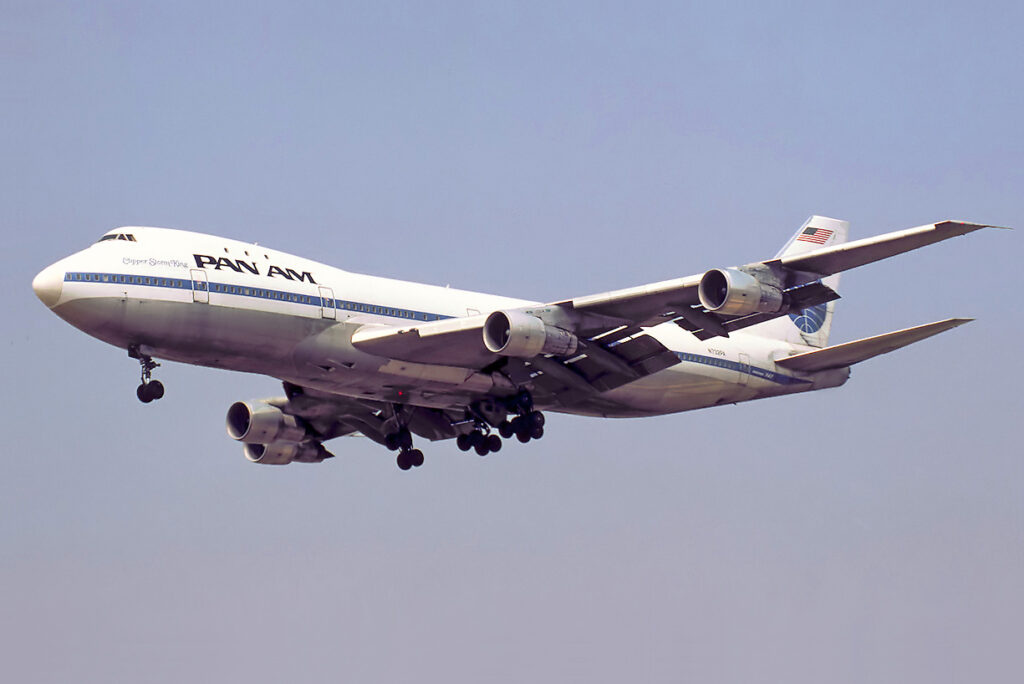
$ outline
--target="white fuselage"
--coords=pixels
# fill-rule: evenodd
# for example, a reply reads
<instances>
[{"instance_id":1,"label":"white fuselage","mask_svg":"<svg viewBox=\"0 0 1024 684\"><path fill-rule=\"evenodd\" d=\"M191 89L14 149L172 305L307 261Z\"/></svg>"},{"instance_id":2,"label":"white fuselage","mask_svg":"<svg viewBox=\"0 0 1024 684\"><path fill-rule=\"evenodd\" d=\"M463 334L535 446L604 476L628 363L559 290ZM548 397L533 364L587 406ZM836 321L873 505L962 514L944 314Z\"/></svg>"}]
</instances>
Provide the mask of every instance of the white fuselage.
<instances>
[{"instance_id":1,"label":"white fuselage","mask_svg":"<svg viewBox=\"0 0 1024 684\"><path fill-rule=\"evenodd\" d=\"M55 313L87 333L123 349L136 346L151 356L188 363L264 374L304 386L350 397L395 401L440 408L457 407L490 388L492 380L477 371L399 362L366 354L350 345L351 333L362 326L402 326L445 318L464 317L533 304L524 300L356 274L265 247L193 232L154 228L120 228L102 241L49 267L40 276ZM807 375L776 368L775 361L810 348L756 335L756 328L703 342L672 323L649 328L647 332L680 357L681 363L602 394L599 400L574 407L550 406L551 410L593 415L624 416L654 415L841 385L850 373L846 368Z\"/></svg>"}]
</instances>

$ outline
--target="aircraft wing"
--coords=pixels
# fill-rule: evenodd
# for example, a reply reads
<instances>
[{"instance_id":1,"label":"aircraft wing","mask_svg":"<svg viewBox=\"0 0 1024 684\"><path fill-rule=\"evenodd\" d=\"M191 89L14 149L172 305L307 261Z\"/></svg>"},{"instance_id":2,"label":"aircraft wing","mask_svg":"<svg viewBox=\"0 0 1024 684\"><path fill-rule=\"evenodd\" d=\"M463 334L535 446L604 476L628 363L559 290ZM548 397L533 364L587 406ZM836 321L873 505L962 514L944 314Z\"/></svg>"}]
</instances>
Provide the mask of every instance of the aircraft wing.
<instances>
[{"instance_id":1,"label":"aircraft wing","mask_svg":"<svg viewBox=\"0 0 1024 684\"><path fill-rule=\"evenodd\" d=\"M357 433L385 445L385 435L396 430L399 425L406 426L415 433L433 441L450 438L456 435L453 425L454 416L448 417L443 410L409 405L399 406L391 402L367 399L354 399L297 385L287 381L283 383L286 396L283 400L275 400L275 405L286 414L298 417L313 431L317 440L324 441Z\"/></svg>"},{"instance_id":2,"label":"aircraft wing","mask_svg":"<svg viewBox=\"0 0 1024 684\"><path fill-rule=\"evenodd\" d=\"M531 356L510 357L489 351L482 338L488 314L398 326L366 326L353 332L350 343L369 354L434 368L445 368L453 378L464 370L504 373L515 384L533 383L548 388L552 396L574 401L604 392L680 362L676 356L644 330L671 321L701 339L728 335L734 331L836 299L840 296L820 280L826 276L984 228L984 224L944 221L861 240L784 256L731 269L778 290L783 304L775 311L729 315L710 310L702 305L698 289L706 273L518 309L519 314L541 319L545 326L572 333L579 343L568 353L539 352ZM403 373L421 372L414 368Z\"/></svg>"},{"instance_id":3,"label":"aircraft wing","mask_svg":"<svg viewBox=\"0 0 1024 684\"><path fill-rule=\"evenodd\" d=\"M949 220L850 242L791 257L784 257L778 261L782 267L790 271L811 273L815 279L884 259L974 231L993 226Z\"/></svg>"},{"instance_id":4,"label":"aircraft wing","mask_svg":"<svg viewBox=\"0 0 1024 684\"><path fill-rule=\"evenodd\" d=\"M991 226L964 222L944 221L904 230L749 265L743 269L754 270L761 269L777 278L781 290L788 296L799 295L798 305L807 308L839 297L822 286L812 291L800 290L827 276ZM740 325L740 317L725 316L709 311L700 305L698 290L702 274L558 302L585 316L602 317L628 325L646 327L669 321L673 321L704 339L768 320L774 316L759 314ZM790 306L789 311L799 310L798 306Z\"/></svg>"}]
</instances>

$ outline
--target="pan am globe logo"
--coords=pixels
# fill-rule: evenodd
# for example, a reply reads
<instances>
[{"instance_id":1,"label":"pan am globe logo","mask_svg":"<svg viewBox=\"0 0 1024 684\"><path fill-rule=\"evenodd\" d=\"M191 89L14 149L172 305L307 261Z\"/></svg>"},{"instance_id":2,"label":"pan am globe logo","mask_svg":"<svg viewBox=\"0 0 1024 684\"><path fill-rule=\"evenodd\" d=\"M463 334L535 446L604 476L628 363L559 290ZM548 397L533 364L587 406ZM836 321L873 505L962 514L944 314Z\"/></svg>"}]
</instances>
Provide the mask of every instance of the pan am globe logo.
<instances>
[{"instance_id":1,"label":"pan am globe logo","mask_svg":"<svg viewBox=\"0 0 1024 684\"><path fill-rule=\"evenodd\" d=\"M801 311L803 312L789 314L795 325L804 333L815 333L820 330L825 320L827 312L827 304L820 304Z\"/></svg>"}]
</instances>

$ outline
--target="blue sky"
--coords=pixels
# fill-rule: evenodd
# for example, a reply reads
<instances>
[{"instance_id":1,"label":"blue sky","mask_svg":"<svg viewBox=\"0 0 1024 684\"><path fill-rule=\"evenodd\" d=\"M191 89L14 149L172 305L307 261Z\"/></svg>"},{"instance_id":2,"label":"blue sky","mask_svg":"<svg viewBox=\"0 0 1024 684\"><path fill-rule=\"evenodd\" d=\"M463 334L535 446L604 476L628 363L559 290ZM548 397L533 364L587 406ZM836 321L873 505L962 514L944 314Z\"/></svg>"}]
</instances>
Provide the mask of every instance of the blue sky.
<instances>
[{"instance_id":1,"label":"blue sky","mask_svg":"<svg viewBox=\"0 0 1024 684\"><path fill-rule=\"evenodd\" d=\"M1022 11L1016 3L873 3L661 4L206 3L0 2L0 219L8 258L0 292L7 317L2 424L7 437L0 488L0 648L8 674L22 681L342 678L348 681L651 681L932 682L1018 679L1024 596L1024 474L1016 428L1021 378L1018 232L986 231L844 275L832 339L844 341L951 316L974 316L976 323L859 367L840 390L652 419L612 421L553 416L545 440L479 460L443 443L427 447L427 467L401 474L389 454L365 439L341 439L331 445L338 458L318 466L253 467L224 433L223 416L232 401L281 393L275 380L165 363L166 399L145 407L134 398L138 367L122 352L81 334L46 311L29 289L34 273L118 225L163 225L257 241L355 271L544 300L613 289L769 257L812 212L848 219L854 238L951 218L1022 227Z\"/></svg>"}]
</instances>

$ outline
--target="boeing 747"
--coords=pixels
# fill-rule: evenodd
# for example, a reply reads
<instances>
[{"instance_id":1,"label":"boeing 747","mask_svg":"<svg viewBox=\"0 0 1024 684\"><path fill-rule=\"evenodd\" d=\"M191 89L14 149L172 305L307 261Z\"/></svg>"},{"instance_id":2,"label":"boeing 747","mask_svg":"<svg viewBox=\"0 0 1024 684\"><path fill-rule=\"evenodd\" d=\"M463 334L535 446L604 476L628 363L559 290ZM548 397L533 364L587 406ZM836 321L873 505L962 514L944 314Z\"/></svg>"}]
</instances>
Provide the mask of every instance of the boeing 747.
<instances>
[{"instance_id":1,"label":"boeing 747","mask_svg":"<svg viewBox=\"0 0 1024 684\"><path fill-rule=\"evenodd\" d=\"M56 315L88 334L123 350L141 364L138 398L147 404L164 396L164 385L152 376L159 359L267 375L283 381L284 397L235 402L227 411L227 431L251 462L279 465L322 461L332 456L322 443L357 431L397 453L397 464L403 471L424 464L413 436L432 441L454 439L459 449L483 455L499 451L511 437L525 443L545 435L545 411L604 417L651 416L839 386L846 382L852 365L964 324L971 319L952 318L834 346L828 346L840 272L987 227L979 224L945 221L847 243L848 222L813 215L772 259L615 291L543 303L356 274L262 246L198 233L151 227L123 227L107 233L94 244L43 269L32 282L35 293Z\"/></svg>"}]
</instances>

